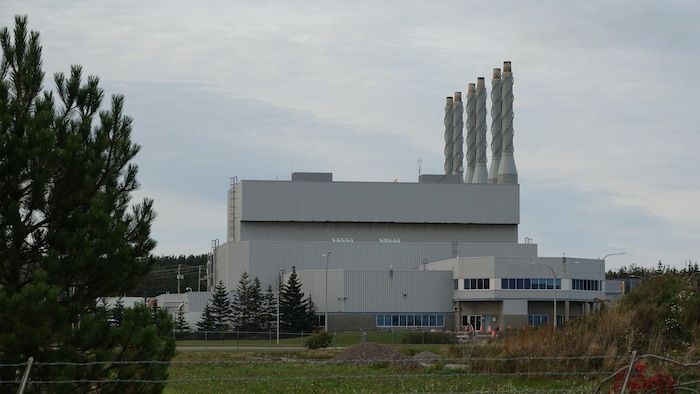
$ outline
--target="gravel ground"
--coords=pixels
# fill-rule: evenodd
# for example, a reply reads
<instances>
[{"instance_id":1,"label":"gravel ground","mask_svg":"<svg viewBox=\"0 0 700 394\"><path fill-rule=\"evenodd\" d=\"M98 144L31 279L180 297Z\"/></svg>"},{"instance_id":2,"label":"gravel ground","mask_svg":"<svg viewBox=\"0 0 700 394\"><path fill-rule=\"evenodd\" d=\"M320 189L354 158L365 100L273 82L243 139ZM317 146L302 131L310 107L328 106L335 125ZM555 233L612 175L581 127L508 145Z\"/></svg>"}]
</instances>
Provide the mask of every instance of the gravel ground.
<instances>
[{"instance_id":1,"label":"gravel ground","mask_svg":"<svg viewBox=\"0 0 700 394\"><path fill-rule=\"evenodd\" d=\"M371 365L383 362L388 362L394 365L410 368L418 368L422 366L411 357L404 354L390 347L370 342L351 347L339 354L331 360L332 362L356 365Z\"/></svg>"}]
</instances>

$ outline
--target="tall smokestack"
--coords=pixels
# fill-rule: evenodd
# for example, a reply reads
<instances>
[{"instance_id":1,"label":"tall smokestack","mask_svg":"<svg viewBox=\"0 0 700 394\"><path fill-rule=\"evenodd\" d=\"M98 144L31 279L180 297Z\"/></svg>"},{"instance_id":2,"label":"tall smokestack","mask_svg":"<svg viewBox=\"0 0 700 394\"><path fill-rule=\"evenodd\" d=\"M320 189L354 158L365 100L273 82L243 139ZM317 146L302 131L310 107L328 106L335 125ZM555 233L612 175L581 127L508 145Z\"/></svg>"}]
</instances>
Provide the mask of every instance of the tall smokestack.
<instances>
[{"instance_id":1,"label":"tall smokestack","mask_svg":"<svg viewBox=\"0 0 700 394\"><path fill-rule=\"evenodd\" d=\"M476 92L476 158L475 171L473 176L472 183L486 183L488 177L486 164L487 160L486 156L487 144L486 138L487 128L486 119L487 115L486 102L486 97L487 95L484 76L477 79Z\"/></svg>"},{"instance_id":2,"label":"tall smokestack","mask_svg":"<svg viewBox=\"0 0 700 394\"><path fill-rule=\"evenodd\" d=\"M499 168L501 160L502 148L502 91L501 68L494 68L493 73L491 97L492 106L491 113L492 120L491 127L492 140L491 144L492 156L488 179L488 183L498 183L498 178Z\"/></svg>"},{"instance_id":3,"label":"tall smokestack","mask_svg":"<svg viewBox=\"0 0 700 394\"><path fill-rule=\"evenodd\" d=\"M465 178L465 183L472 183L476 165L476 88L474 83L469 83L468 86L466 110L467 114L467 120L466 124L467 134L467 170Z\"/></svg>"},{"instance_id":4,"label":"tall smokestack","mask_svg":"<svg viewBox=\"0 0 700 394\"><path fill-rule=\"evenodd\" d=\"M451 174L453 171L453 97L447 97L445 107L445 115L444 119L445 131L444 136L445 144L444 153L445 159L444 166L445 174Z\"/></svg>"},{"instance_id":5,"label":"tall smokestack","mask_svg":"<svg viewBox=\"0 0 700 394\"><path fill-rule=\"evenodd\" d=\"M452 169L452 173L461 175L464 171L463 158L464 160L463 143L464 145L463 130L464 126L463 115L464 110L462 101L461 92L454 92L453 113L452 151L453 161Z\"/></svg>"},{"instance_id":6,"label":"tall smokestack","mask_svg":"<svg viewBox=\"0 0 700 394\"><path fill-rule=\"evenodd\" d=\"M513 103L514 99L513 92L513 79L510 61L505 61L503 66L502 83L502 147L501 163L499 167L498 180L499 183L518 183L517 171L513 155L514 150L513 143L513 138L514 134L513 123L514 116L513 111Z\"/></svg>"}]
</instances>

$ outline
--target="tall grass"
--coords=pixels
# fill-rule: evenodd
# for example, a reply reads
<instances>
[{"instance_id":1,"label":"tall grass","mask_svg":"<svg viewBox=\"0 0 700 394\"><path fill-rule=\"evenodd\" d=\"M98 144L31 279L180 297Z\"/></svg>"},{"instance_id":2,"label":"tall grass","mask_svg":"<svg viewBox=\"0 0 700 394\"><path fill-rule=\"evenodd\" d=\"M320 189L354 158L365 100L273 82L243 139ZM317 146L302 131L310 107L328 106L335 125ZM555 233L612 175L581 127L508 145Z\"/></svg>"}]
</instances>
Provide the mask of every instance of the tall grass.
<instances>
[{"instance_id":1,"label":"tall grass","mask_svg":"<svg viewBox=\"0 0 700 394\"><path fill-rule=\"evenodd\" d=\"M533 365L528 359L537 358L558 357L567 359L553 359L548 363L538 363L536 368L547 371L594 370L614 370L628 363L630 350L636 350L638 354L650 354L673 357L689 361L696 360L700 355L700 292L695 288L696 282L678 274L664 274L648 278L632 292L624 297L617 305L602 308L589 315L570 321L554 330L551 326L527 327L517 330L509 330L499 337L489 340L489 346L457 345L451 347L450 355L454 357L495 358L494 362L483 362L470 368L481 368L486 372L513 372L523 370L532 371Z\"/></svg>"}]
</instances>

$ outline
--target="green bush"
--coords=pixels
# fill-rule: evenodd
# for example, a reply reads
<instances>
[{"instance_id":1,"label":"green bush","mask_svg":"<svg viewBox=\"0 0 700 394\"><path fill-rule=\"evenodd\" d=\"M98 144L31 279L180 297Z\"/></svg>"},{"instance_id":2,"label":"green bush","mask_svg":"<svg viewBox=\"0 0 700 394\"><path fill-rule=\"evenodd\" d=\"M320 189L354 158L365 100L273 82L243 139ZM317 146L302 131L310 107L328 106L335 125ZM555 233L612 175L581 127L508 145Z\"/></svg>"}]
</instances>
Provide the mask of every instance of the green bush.
<instances>
[{"instance_id":1,"label":"green bush","mask_svg":"<svg viewBox=\"0 0 700 394\"><path fill-rule=\"evenodd\" d=\"M452 344L456 342L456 337L454 333L450 332L412 332L406 334L403 338L402 343L407 344Z\"/></svg>"},{"instance_id":2,"label":"green bush","mask_svg":"<svg viewBox=\"0 0 700 394\"><path fill-rule=\"evenodd\" d=\"M305 346L309 349L316 349L328 347L332 344L333 334L328 332L324 330L320 330L306 338L304 341Z\"/></svg>"}]
</instances>

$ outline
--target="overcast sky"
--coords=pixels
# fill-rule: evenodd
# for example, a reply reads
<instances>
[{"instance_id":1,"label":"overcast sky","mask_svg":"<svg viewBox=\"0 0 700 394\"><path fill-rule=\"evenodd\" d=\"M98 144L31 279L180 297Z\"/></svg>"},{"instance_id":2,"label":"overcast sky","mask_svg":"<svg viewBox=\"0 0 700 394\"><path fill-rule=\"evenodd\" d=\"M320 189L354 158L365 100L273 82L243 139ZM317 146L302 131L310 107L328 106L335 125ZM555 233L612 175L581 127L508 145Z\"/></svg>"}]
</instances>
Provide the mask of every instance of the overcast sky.
<instances>
[{"instance_id":1,"label":"overcast sky","mask_svg":"<svg viewBox=\"0 0 700 394\"><path fill-rule=\"evenodd\" d=\"M521 194L520 243L528 236L539 245L539 255L599 258L609 253L627 253L607 258L608 269L631 264L654 268L658 261L681 269L688 260L700 261L699 121L700 5L695 1L409 1L112 1L0 0L0 26L12 28L14 14L28 15L30 28L41 32L46 75L68 70L72 64L82 64L86 74L99 75L106 94L124 93L127 113L134 118L133 140L143 147L137 160L142 188L138 195L154 198L158 217L153 228L157 255L208 253L212 239L226 240L226 191L231 179L290 179L292 171L333 172L336 181L417 181L420 157L423 173L443 173L444 98L485 76L489 87L492 69L512 60L514 80L514 142Z\"/></svg>"}]
</instances>

